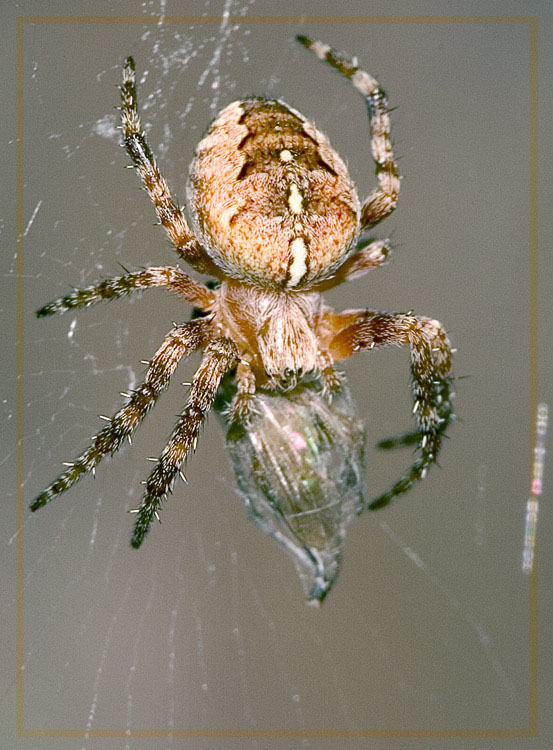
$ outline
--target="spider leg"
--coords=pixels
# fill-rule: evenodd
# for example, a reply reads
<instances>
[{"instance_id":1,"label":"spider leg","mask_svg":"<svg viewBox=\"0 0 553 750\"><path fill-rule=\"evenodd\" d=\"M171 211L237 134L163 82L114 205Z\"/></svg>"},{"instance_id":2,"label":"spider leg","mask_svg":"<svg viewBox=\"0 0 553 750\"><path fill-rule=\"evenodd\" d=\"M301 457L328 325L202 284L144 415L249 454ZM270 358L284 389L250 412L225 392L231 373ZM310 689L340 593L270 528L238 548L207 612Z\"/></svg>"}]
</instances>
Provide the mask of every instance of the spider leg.
<instances>
[{"instance_id":1,"label":"spider leg","mask_svg":"<svg viewBox=\"0 0 553 750\"><path fill-rule=\"evenodd\" d=\"M104 456L113 454L118 450L125 439L131 440L131 436L168 385L171 377L179 361L200 347L208 334L209 324L204 318L174 327L169 333L149 364L144 382L130 394L128 402L109 419L107 424L94 438L90 446L72 462L67 462L68 468L51 484L36 497L30 507L32 511L36 511L67 490L86 474L94 470Z\"/></svg>"},{"instance_id":2,"label":"spider leg","mask_svg":"<svg viewBox=\"0 0 553 750\"><path fill-rule=\"evenodd\" d=\"M325 350L320 350L318 354L318 368L323 388L322 393L331 402L333 395L339 392L342 386L346 381L346 377L344 373L335 369L333 364L333 360L329 353Z\"/></svg>"},{"instance_id":3,"label":"spider leg","mask_svg":"<svg viewBox=\"0 0 553 750\"><path fill-rule=\"evenodd\" d=\"M195 448L201 426L214 401L221 379L236 363L239 357L238 348L229 338L219 338L211 341L205 349L202 361L193 378L189 398L168 442L154 468L145 483L146 488L140 506L136 509L137 517L131 541L132 547L139 548L155 517L159 519L158 512L161 504L171 490L177 476L191 449Z\"/></svg>"},{"instance_id":4,"label":"spider leg","mask_svg":"<svg viewBox=\"0 0 553 750\"><path fill-rule=\"evenodd\" d=\"M239 422L246 426L249 422L253 411L253 403L256 390L256 378L249 362L242 358L237 366L235 379L237 387L237 392L233 398L228 409L228 417L231 422Z\"/></svg>"},{"instance_id":5,"label":"spider leg","mask_svg":"<svg viewBox=\"0 0 553 750\"><path fill-rule=\"evenodd\" d=\"M155 157L140 123L135 76L135 63L131 56L125 60L123 71L123 81L120 88L122 105L121 111L124 146L146 189L153 203L160 223L164 228L177 253L198 271L220 276L220 271L197 241L189 227L182 208L176 203L165 180L159 170Z\"/></svg>"},{"instance_id":6,"label":"spider leg","mask_svg":"<svg viewBox=\"0 0 553 750\"><path fill-rule=\"evenodd\" d=\"M453 396L451 368L452 354L449 341L443 328L438 321L409 314L389 313L357 310L329 316L329 322L335 332L328 345L329 352L335 361L343 359L358 351L371 349L377 346L393 344L410 346L412 389L414 404L413 412L417 422L417 432L387 441L383 447L412 443L415 435L419 444L420 456L400 479L386 492L369 504L370 510L384 506L394 497L407 491L416 481L425 477L428 467L436 462L442 439L453 413L452 400Z\"/></svg>"},{"instance_id":7,"label":"spider leg","mask_svg":"<svg viewBox=\"0 0 553 750\"><path fill-rule=\"evenodd\" d=\"M350 80L355 88L363 95L367 108L370 126L372 155L375 163L378 186L363 203L361 209L361 229L367 229L378 223L392 212L397 204L400 186L400 178L390 142L390 123L388 114L389 108L386 94L374 78L358 68L357 61L321 42L299 35L295 39L305 47L313 51L320 59L325 61Z\"/></svg>"},{"instance_id":8,"label":"spider leg","mask_svg":"<svg viewBox=\"0 0 553 750\"><path fill-rule=\"evenodd\" d=\"M389 240L369 242L369 244L360 246L337 270L334 275L317 284L312 287L313 291L323 292L347 281L353 280L378 267L385 263L389 256L391 251Z\"/></svg>"},{"instance_id":9,"label":"spider leg","mask_svg":"<svg viewBox=\"0 0 553 750\"><path fill-rule=\"evenodd\" d=\"M199 308L208 309L215 303L216 295L203 284L177 268L169 267L150 267L143 270L118 277L107 279L97 284L73 292L45 305L36 312L37 317L43 317L73 309L87 307L102 301L108 301L130 295L134 292L153 287L164 287L175 293L181 298Z\"/></svg>"}]
</instances>

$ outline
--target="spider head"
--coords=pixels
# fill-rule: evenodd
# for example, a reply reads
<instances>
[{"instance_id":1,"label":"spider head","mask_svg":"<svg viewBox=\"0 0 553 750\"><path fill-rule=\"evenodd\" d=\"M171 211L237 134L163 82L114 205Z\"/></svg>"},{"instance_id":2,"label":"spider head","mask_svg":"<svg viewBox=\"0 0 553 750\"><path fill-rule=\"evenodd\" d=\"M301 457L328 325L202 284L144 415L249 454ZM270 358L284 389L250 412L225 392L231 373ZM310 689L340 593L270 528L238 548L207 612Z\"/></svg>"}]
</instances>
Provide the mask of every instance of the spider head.
<instances>
[{"instance_id":1,"label":"spider head","mask_svg":"<svg viewBox=\"0 0 553 750\"><path fill-rule=\"evenodd\" d=\"M188 202L193 215L197 236L211 257L227 275L255 285L273 289L303 290L331 275L347 258L358 234L360 207L358 197L345 165L322 133L299 113L281 101L253 97L229 105L218 115L199 144L190 171Z\"/></svg>"}]
</instances>

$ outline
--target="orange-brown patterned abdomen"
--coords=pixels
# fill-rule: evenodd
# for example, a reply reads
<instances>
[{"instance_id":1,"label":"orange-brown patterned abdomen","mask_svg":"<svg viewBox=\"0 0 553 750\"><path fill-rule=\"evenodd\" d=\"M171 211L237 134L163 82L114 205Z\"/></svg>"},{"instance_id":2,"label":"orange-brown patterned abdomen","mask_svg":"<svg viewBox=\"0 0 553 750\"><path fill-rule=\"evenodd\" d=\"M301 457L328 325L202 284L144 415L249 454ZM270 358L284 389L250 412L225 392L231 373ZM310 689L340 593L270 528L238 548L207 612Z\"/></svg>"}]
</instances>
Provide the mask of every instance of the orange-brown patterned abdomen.
<instances>
[{"instance_id":1,"label":"orange-brown patterned abdomen","mask_svg":"<svg viewBox=\"0 0 553 750\"><path fill-rule=\"evenodd\" d=\"M360 209L356 192L344 164L322 134L300 114L282 102L257 98L232 103L220 113L199 145L191 166L188 199L200 239L213 259L229 275L267 287L285 289L304 288L328 275L343 262L357 235Z\"/></svg>"}]
</instances>

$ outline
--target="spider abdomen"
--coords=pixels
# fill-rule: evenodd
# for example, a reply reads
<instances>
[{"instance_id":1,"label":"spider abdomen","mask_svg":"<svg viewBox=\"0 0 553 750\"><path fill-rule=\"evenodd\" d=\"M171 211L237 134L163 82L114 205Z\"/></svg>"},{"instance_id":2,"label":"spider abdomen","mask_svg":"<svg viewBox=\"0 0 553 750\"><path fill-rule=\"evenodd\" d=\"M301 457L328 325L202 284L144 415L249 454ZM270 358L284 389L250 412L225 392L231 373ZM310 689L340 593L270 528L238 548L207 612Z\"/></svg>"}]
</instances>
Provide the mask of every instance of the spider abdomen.
<instances>
[{"instance_id":1,"label":"spider abdomen","mask_svg":"<svg viewBox=\"0 0 553 750\"><path fill-rule=\"evenodd\" d=\"M281 101L259 98L252 98L230 104L219 114L198 146L191 168L188 201L201 239L213 259L230 275L258 285L275 289L305 288L330 274L345 258L357 235L359 218L359 200L344 163L332 148L326 137L299 113Z\"/></svg>"}]
</instances>

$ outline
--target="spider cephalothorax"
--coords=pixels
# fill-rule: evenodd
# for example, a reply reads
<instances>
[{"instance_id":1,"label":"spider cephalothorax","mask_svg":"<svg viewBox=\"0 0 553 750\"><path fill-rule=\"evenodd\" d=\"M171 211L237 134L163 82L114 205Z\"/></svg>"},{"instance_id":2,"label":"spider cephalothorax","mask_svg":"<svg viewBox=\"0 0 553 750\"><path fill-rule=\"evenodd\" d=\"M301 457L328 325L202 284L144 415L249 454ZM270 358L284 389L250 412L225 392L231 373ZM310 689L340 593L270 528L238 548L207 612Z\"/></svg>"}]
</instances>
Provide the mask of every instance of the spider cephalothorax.
<instances>
[{"instance_id":1,"label":"spider cephalothorax","mask_svg":"<svg viewBox=\"0 0 553 750\"><path fill-rule=\"evenodd\" d=\"M215 291L175 267L152 267L112 279L72 293L39 309L39 317L123 296L148 287L165 287L204 312L204 316L173 327L149 363L144 382L125 396L127 400L77 459L31 504L37 510L95 468L105 455L112 454L131 436L166 386L180 359L201 348L203 359L193 378L189 397L168 443L146 481L131 544L138 548L171 488L188 454L195 447L201 425L212 405L224 374L234 371L237 391L229 407L229 419L247 424L254 414L256 388L287 390L304 376L320 378L327 396L340 389L343 377L333 365L357 352L388 344L410 346L412 385L417 431L396 442L418 442L420 456L401 479L368 506L375 509L409 488L436 459L451 413L451 350L446 334L439 321L413 315L360 309L336 313L324 303L321 292L380 266L389 254L388 241L358 242L360 234L384 219L396 207L400 181L390 142L387 98L375 79L358 68L355 61L319 42L297 36L298 41L345 76L363 96L367 106L378 187L361 203L343 162L315 126L284 102L254 97L230 104L218 115L199 144L190 171L188 200L194 223L191 231L182 209L174 201L139 123L133 59L127 57L121 90L124 145L153 202L160 221L179 256L199 272L215 276L220 285Z\"/></svg>"}]
</instances>

